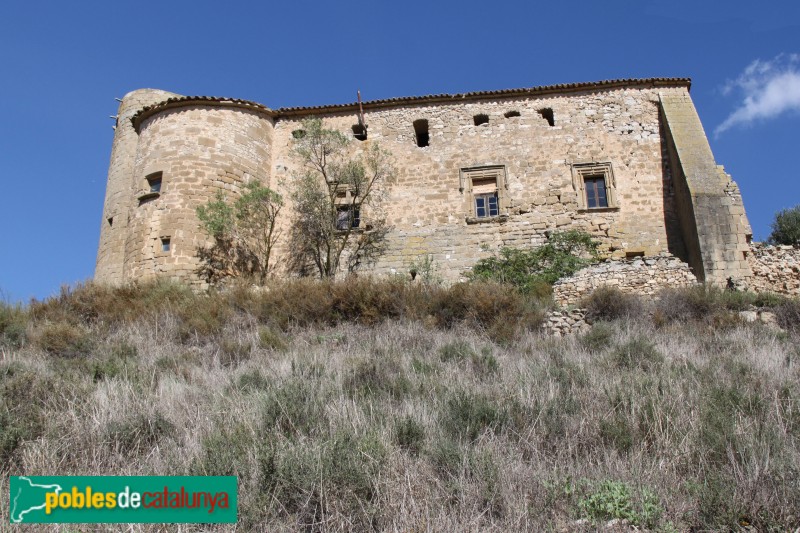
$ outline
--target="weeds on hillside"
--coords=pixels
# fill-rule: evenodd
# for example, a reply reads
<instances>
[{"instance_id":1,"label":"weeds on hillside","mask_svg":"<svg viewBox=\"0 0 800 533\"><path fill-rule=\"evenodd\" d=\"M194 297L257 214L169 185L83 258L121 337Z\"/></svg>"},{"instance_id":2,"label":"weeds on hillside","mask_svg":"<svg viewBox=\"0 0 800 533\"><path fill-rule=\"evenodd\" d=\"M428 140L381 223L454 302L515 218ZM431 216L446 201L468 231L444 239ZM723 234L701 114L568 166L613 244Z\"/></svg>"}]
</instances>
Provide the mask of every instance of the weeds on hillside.
<instances>
[{"instance_id":1,"label":"weeds on hillside","mask_svg":"<svg viewBox=\"0 0 800 533\"><path fill-rule=\"evenodd\" d=\"M361 301L350 301L346 286L297 280L261 293L237 289L199 296L172 285L139 286L139 298L121 287L119 304L114 303L114 290L83 286L25 308L4 308L21 334L21 342L4 342L0 373L0 474L105 474L236 475L239 479L239 530L413 530L592 531L615 518L654 531L734 530L748 524L760 531L788 531L800 525L800 371L797 333L717 318L736 313L750 297L698 289L672 294L675 317L610 312L584 335L565 339L544 339L532 330L527 313L541 312L536 304L490 286L422 287L390 281L385 286L358 279L347 283ZM785 324L794 325L792 299L771 301L777 317L786 305ZM516 325L512 334L496 336L497 314ZM0 520L5 520L9 502L0 501ZM133 315L123 308L128 301L138 309Z\"/></svg>"}]
</instances>

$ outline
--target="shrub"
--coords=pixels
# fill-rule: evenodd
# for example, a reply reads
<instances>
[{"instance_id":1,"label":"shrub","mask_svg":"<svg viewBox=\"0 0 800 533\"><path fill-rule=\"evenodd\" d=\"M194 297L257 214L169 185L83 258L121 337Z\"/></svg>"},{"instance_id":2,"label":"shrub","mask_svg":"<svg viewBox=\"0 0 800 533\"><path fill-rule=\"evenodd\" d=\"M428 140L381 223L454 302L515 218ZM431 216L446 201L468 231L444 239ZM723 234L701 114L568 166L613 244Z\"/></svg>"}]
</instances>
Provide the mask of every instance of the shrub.
<instances>
[{"instance_id":1,"label":"shrub","mask_svg":"<svg viewBox=\"0 0 800 533\"><path fill-rule=\"evenodd\" d=\"M180 308L177 313L179 321L178 334L181 342L188 342L193 338L197 340L209 337L220 332L232 314L231 306L220 294L213 293L208 295L196 297L190 306Z\"/></svg>"},{"instance_id":2,"label":"shrub","mask_svg":"<svg viewBox=\"0 0 800 533\"><path fill-rule=\"evenodd\" d=\"M274 351L282 352L288 349L287 339L282 333L274 331L272 328L267 327L259 328L259 346L262 348Z\"/></svg>"},{"instance_id":3,"label":"shrub","mask_svg":"<svg viewBox=\"0 0 800 533\"><path fill-rule=\"evenodd\" d=\"M348 370L343 380L343 388L350 396L357 397L379 396L386 395L395 398L399 398L409 393L411 389L411 383L406 377L400 364L394 359L377 356L366 360L362 360L355 363L352 368Z\"/></svg>"},{"instance_id":4,"label":"shrub","mask_svg":"<svg viewBox=\"0 0 800 533\"><path fill-rule=\"evenodd\" d=\"M641 316L644 311L644 305L640 298L633 294L625 293L616 288L607 286L601 286L593 291L588 297L584 299L581 305L586 309L586 317L592 321L607 320L630 319Z\"/></svg>"},{"instance_id":5,"label":"shrub","mask_svg":"<svg viewBox=\"0 0 800 533\"><path fill-rule=\"evenodd\" d=\"M598 487L578 503L582 513L594 523L614 519L628 520L631 524L651 528L655 527L664 511L656 495L651 490L643 489L639 492L637 501L633 490L627 483L607 480L602 482Z\"/></svg>"},{"instance_id":6,"label":"shrub","mask_svg":"<svg viewBox=\"0 0 800 533\"><path fill-rule=\"evenodd\" d=\"M492 430L499 433L508 422L508 415L502 406L485 395L460 391L450 396L445 405L441 419L442 427L454 438L474 441L486 430Z\"/></svg>"},{"instance_id":7,"label":"shrub","mask_svg":"<svg viewBox=\"0 0 800 533\"><path fill-rule=\"evenodd\" d=\"M589 264L595 259L597 244L588 233L573 230L567 232L550 234L547 244L531 250L524 250L512 248L501 248L499 255L479 260L472 269L471 278L476 280L493 281L512 285L522 293L542 296L546 294L545 285L551 285L561 278L568 277Z\"/></svg>"},{"instance_id":8,"label":"shrub","mask_svg":"<svg viewBox=\"0 0 800 533\"><path fill-rule=\"evenodd\" d=\"M473 357L477 355L470 344L462 340L456 340L441 347L438 351L440 359L444 362L461 361Z\"/></svg>"},{"instance_id":9,"label":"shrub","mask_svg":"<svg viewBox=\"0 0 800 533\"><path fill-rule=\"evenodd\" d=\"M795 298L793 299L786 299L774 307L777 322L780 326L788 331L800 331L800 299Z\"/></svg>"},{"instance_id":10,"label":"shrub","mask_svg":"<svg viewBox=\"0 0 800 533\"><path fill-rule=\"evenodd\" d=\"M217 425L214 430L203 438L201 455L190 465L190 475L217 476L239 476L242 484L242 478L247 479L250 469L248 455L250 450L255 450L255 446L253 434L244 424L238 423L231 424L228 419Z\"/></svg>"},{"instance_id":11,"label":"shrub","mask_svg":"<svg viewBox=\"0 0 800 533\"><path fill-rule=\"evenodd\" d=\"M151 415L140 413L133 414L120 421L110 423L107 430L110 444L114 448L125 455L146 453L164 438L174 435L176 430L174 425L157 411Z\"/></svg>"},{"instance_id":12,"label":"shrub","mask_svg":"<svg viewBox=\"0 0 800 533\"><path fill-rule=\"evenodd\" d=\"M226 336L219 340L219 356L220 364L224 366L235 366L249 359L251 355L252 347L249 342L244 342L232 336Z\"/></svg>"},{"instance_id":13,"label":"shrub","mask_svg":"<svg viewBox=\"0 0 800 533\"><path fill-rule=\"evenodd\" d=\"M285 382L275 389L271 390L265 400L262 408L263 424L264 428L269 431L274 431L287 437L293 438L302 435L313 435L322 431L327 423L327 416L325 412L325 406L328 396L327 392L308 380L296 379Z\"/></svg>"},{"instance_id":14,"label":"shrub","mask_svg":"<svg viewBox=\"0 0 800 533\"><path fill-rule=\"evenodd\" d=\"M660 353L652 342L645 338L636 336L623 344L617 346L611 353L611 359L617 368L628 369L639 368L643 370L650 370L656 368L662 364L664 360L664 356Z\"/></svg>"},{"instance_id":15,"label":"shrub","mask_svg":"<svg viewBox=\"0 0 800 533\"><path fill-rule=\"evenodd\" d=\"M425 438L425 431L423 426L410 416L407 416L395 422L394 431L395 442L402 448L406 450L411 454L416 455L421 451Z\"/></svg>"},{"instance_id":16,"label":"shrub","mask_svg":"<svg viewBox=\"0 0 800 533\"><path fill-rule=\"evenodd\" d=\"M83 327L74 325L64 322L58 322L54 323L47 323L40 327L36 341L40 348L53 355L69 358L89 355L93 347L93 341L89 333Z\"/></svg>"},{"instance_id":17,"label":"shrub","mask_svg":"<svg viewBox=\"0 0 800 533\"><path fill-rule=\"evenodd\" d=\"M615 329L609 324L605 322L596 322L589 331L579 338L579 342L586 349L593 352L600 352L608 348L612 343Z\"/></svg>"},{"instance_id":18,"label":"shrub","mask_svg":"<svg viewBox=\"0 0 800 533\"><path fill-rule=\"evenodd\" d=\"M18 305L10 305L0 301L0 346L7 346L13 348L17 348L21 347L25 340L25 332L28 319L27 313Z\"/></svg>"},{"instance_id":19,"label":"shrub","mask_svg":"<svg viewBox=\"0 0 800 533\"><path fill-rule=\"evenodd\" d=\"M40 436L44 431L46 419L45 414L46 400L51 397L55 391L55 385L51 380L38 375L16 363L0 365L0 461L7 462L11 459L18 447L25 441L34 439Z\"/></svg>"},{"instance_id":20,"label":"shrub","mask_svg":"<svg viewBox=\"0 0 800 533\"><path fill-rule=\"evenodd\" d=\"M772 231L768 239L769 244L788 245L796 245L800 244L800 205L792 208L782 210L777 213L774 220L771 225Z\"/></svg>"}]
</instances>

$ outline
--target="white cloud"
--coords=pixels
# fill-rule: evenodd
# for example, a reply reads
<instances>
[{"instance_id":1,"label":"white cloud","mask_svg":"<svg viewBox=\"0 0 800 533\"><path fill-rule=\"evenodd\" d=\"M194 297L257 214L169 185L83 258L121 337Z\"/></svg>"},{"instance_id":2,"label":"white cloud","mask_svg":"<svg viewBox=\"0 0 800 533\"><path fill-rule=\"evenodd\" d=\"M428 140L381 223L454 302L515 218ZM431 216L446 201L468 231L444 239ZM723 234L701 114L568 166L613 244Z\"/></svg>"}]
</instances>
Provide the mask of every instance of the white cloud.
<instances>
[{"instance_id":1,"label":"white cloud","mask_svg":"<svg viewBox=\"0 0 800 533\"><path fill-rule=\"evenodd\" d=\"M800 111L800 54L781 54L770 61L754 60L736 80L730 81L721 89L724 96L736 90L744 95L742 102L715 130L715 137L734 126L747 125L757 120L773 118L787 112Z\"/></svg>"}]
</instances>

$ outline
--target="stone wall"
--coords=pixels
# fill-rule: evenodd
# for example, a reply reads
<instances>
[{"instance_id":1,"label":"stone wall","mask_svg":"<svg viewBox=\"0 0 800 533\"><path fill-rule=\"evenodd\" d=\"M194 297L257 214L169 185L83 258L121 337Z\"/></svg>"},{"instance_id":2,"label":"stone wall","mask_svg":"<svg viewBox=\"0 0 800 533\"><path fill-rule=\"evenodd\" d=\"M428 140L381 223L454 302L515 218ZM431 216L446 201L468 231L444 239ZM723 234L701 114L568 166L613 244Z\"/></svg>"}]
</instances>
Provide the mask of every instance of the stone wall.
<instances>
[{"instance_id":1,"label":"stone wall","mask_svg":"<svg viewBox=\"0 0 800 533\"><path fill-rule=\"evenodd\" d=\"M131 117L143 107L154 104L177 95L162 90L142 89L128 93L119 104L109 168L99 242L95 280L108 283L117 283L123 280L123 268L125 257L125 246L127 238L130 233L128 223L131 205L135 158L138 144L138 135L131 123Z\"/></svg>"},{"instance_id":2,"label":"stone wall","mask_svg":"<svg viewBox=\"0 0 800 533\"><path fill-rule=\"evenodd\" d=\"M641 257L618 260L610 260L584 268L571 277L560 280L554 285L554 300L560 306L564 307L577 305L586 296L600 286L608 286L616 288L624 292L646 296L656 295L663 288L687 286L696 283L697 279L687 264L668 254L663 254L657 257Z\"/></svg>"},{"instance_id":3,"label":"stone wall","mask_svg":"<svg viewBox=\"0 0 800 533\"><path fill-rule=\"evenodd\" d=\"M105 211L123 222L111 232L104 228L98 254L97 279L114 282L165 274L195 282L196 249L209 239L201 230L194 210L221 190L235 197L244 183L255 179L279 191L288 201L278 225L283 236L273 253L279 274L287 274L293 214L288 185L300 169L292 153L294 131L302 127L302 118L313 115L323 118L325 127L338 130L353 138L349 148L355 156L376 142L392 154L396 169L393 179L383 185L384 211L390 228L385 252L371 268L377 274L406 273L411 264L430 256L446 281L458 281L475 262L505 247L527 248L542 245L550 231L585 230L601 243L600 251L613 258L643 255L651 258L667 252L698 262L699 268L717 265L714 276L724 273L730 253L738 252L741 229L730 221L743 209L734 184L722 177L709 151L695 151L703 134L688 93L688 80L652 79L554 87L368 102L363 105L368 139L356 140L353 128L358 122L358 108L352 105L271 110L253 102L205 97L176 97L153 106L133 117L134 129L127 122L132 109L171 94L130 93L123 101L125 125L116 132ZM465 178L465 168L502 168L499 191L500 216L482 219L475 217L472 181ZM601 172L607 185L608 207L588 208L582 170ZM712 204L696 194L694 168L714 168L713 180L699 181L715 190ZM163 173L162 192L146 199L147 175ZM429 143L418 147L414 121L427 120ZM162 252L160 242L169 237L171 250ZM364 208L361 221L367 225L372 214ZM693 186L682 197L681 183ZM720 238L706 239L709 230ZM675 128L664 126L674 119Z\"/></svg>"},{"instance_id":4,"label":"stone wall","mask_svg":"<svg viewBox=\"0 0 800 533\"><path fill-rule=\"evenodd\" d=\"M458 280L476 261L506 246L526 248L543 244L546 232L579 229L590 233L601 242L601 250L620 258L629 253L659 254L680 245L668 173L664 172L657 89L629 88L521 98L490 99L460 103L443 103L364 110L369 136L365 142L354 140L350 147L355 155L373 142L392 152L397 170L395 181L386 184L386 214L390 227L387 251L374 267L376 273L404 272L419 257L431 255L445 280ZM505 167L505 186L499 193L506 217L476 222L469 183L462 182L461 169L495 165ZM605 209L580 209L572 167L573 163L604 162L612 164L617 207ZM293 131L302 127L300 119L288 117L275 121L274 164L276 181L289 182L298 165L291 153ZM354 114L323 114L324 126L348 133L357 120ZM423 148L416 145L413 123L420 118L429 121L430 144ZM474 115L486 114L489 123L475 126ZM553 126L542 116L541 109L552 109ZM685 92L684 88L660 90ZM285 247L277 253L290 253Z\"/></svg>"},{"instance_id":5,"label":"stone wall","mask_svg":"<svg viewBox=\"0 0 800 533\"><path fill-rule=\"evenodd\" d=\"M769 246L759 243L752 243L751 252L748 256L748 262L753 273L753 277L748 282L748 288L755 292L771 292L793 296L800 296L800 249L792 246Z\"/></svg>"},{"instance_id":6,"label":"stone wall","mask_svg":"<svg viewBox=\"0 0 800 533\"><path fill-rule=\"evenodd\" d=\"M131 210L128 235L125 247L125 279L145 279L153 276L164 275L196 282L195 272L198 267L197 248L208 243L209 238L200 228L195 209L212 199L219 190L231 199L239 195L243 185L250 181L270 182L273 119L257 111L244 108L195 105L166 111L145 120L141 125L134 169L134 180L130 192ZM146 177L159 172L162 180L159 196L147 198L148 184ZM166 252L162 247L162 239L170 239L170 249Z\"/></svg>"}]
</instances>

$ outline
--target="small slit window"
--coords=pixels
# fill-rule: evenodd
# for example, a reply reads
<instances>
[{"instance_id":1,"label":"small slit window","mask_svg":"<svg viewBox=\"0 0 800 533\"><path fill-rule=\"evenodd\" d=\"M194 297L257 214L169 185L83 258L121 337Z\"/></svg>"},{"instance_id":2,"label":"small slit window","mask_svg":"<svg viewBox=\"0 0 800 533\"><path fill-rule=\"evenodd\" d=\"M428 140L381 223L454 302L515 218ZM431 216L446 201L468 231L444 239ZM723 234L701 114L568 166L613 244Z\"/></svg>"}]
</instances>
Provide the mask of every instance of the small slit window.
<instances>
[{"instance_id":1,"label":"small slit window","mask_svg":"<svg viewBox=\"0 0 800 533\"><path fill-rule=\"evenodd\" d=\"M489 123L489 116L485 114L478 114L473 116L474 126L478 126Z\"/></svg>"},{"instance_id":2,"label":"small slit window","mask_svg":"<svg viewBox=\"0 0 800 533\"><path fill-rule=\"evenodd\" d=\"M150 193L160 193L162 184L162 172L157 172L147 176L146 179Z\"/></svg>"},{"instance_id":3,"label":"small slit window","mask_svg":"<svg viewBox=\"0 0 800 533\"><path fill-rule=\"evenodd\" d=\"M113 227L113 217L111 217L107 219L107 222L109 227Z\"/></svg>"},{"instance_id":4,"label":"small slit window","mask_svg":"<svg viewBox=\"0 0 800 533\"><path fill-rule=\"evenodd\" d=\"M171 249L171 241L170 237L163 237L160 239L161 243L161 251L164 252L169 252Z\"/></svg>"},{"instance_id":5,"label":"small slit window","mask_svg":"<svg viewBox=\"0 0 800 533\"><path fill-rule=\"evenodd\" d=\"M360 141L364 141L367 140L367 131L365 125L359 123L352 126L352 130L353 132L354 138Z\"/></svg>"},{"instance_id":6,"label":"small slit window","mask_svg":"<svg viewBox=\"0 0 800 533\"><path fill-rule=\"evenodd\" d=\"M520 111L512 110L510 111L509 111L504 114L505 118L520 117L521 115Z\"/></svg>"},{"instance_id":7,"label":"small slit window","mask_svg":"<svg viewBox=\"0 0 800 533\"><path fill-rule=\"evenodd\" d=\"M429 138L428 119L418 119L413 122L413 125L415 133L416 143L418 147L425 147L429 146Z\"/></svg>"},{"instance_id":8,"label":"small slit window","mask_svg":"<svg viewBox=\"0 0 800 533\"><path fill-rule=\"evenodd\" d=\"M552 108L543 108L538 111L541 116L546 120L549 126L554 127L554 116Z\"/></svg>"}]
</instances>

